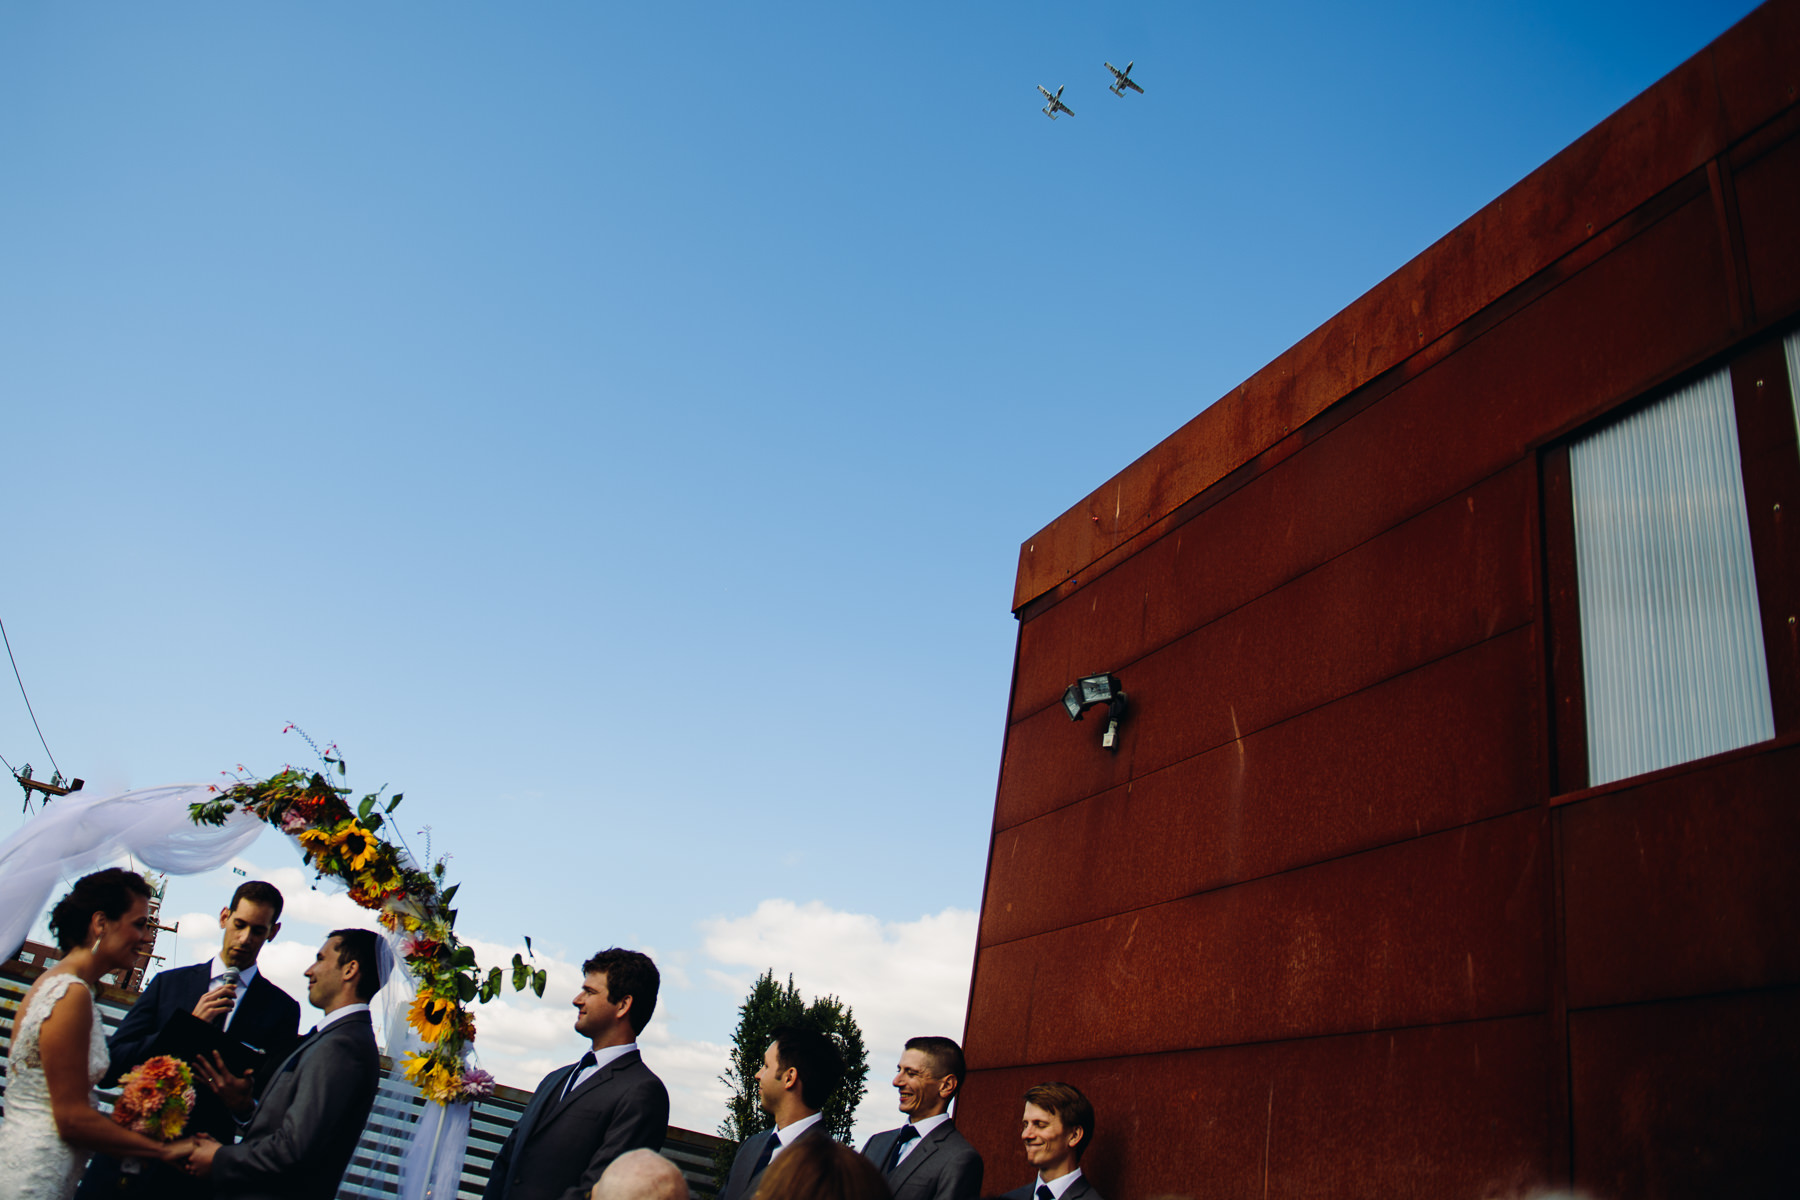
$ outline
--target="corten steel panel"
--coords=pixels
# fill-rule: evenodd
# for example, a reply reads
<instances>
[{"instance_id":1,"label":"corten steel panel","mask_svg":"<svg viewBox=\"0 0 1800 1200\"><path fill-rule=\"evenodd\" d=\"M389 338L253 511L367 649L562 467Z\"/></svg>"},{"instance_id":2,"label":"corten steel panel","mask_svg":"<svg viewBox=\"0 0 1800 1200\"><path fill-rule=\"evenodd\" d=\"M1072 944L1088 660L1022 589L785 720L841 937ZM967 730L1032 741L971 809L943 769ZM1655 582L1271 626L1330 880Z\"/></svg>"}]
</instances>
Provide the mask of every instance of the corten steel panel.
<instances>
[{"instance_id":1,"label":"corten steel panel","mask_svg":"<svg viewBox=\"0 0 1800 1200\"><path fill-rule=\"evenodd\" d=\"M1017 609L1082 570L1369 380L1400 363L1706 162L1795 102L1794 88L1771 81L1771 71L1789 77L1800 49L1792 0L1776 0L1729 31L1369 292L1023 544L1013 606ZM1735 69L1749 61L1751 79L1723 81L1716 63ZM1722 89L1732 107L1721 107Z\"/></svg>"},{"instance_id":2,"label":"corten steel panel","mask_svg":"<svg viewBox=\"0 0 1800 1200\"><path fill-rule=\"evenodd\" d=\"M1536 809L1186 899L982 949L970 1002L968 1036L981 1053L970 1062L981 1068L1098 1058L1515 1015L1546 1008L1550 886L1547 815Z\"/></svg>"},{"instance_id":3,"label":"corten steel panel","mask_svg":"<svg viewBox=\"0 0 1800 1200\"><path fill-rule=\"evenodd\" d=\"M1773 320L1800 307L1800 222L1794 218L1800 207L1800 140L1789 140L1734 172L1734 184L1749 270L1752 299L1758 314Z\"/></svg>"},{"instance_id":4,"label":"corten steel panel","mask_svg":"<svg viewBox=\"0 0 1800 1200\"><path fill-rule=\"evenodd\" d=\"M1800 1196L1800 990L1782 990L1572 1013L1570 1022L1574 1184L1592 1196L1644 1198L1730 1197L1735 1200Z\"/></svg>"},{"instance_id":5,"label":"corten steel panel","mask_svg":"<svg viewBox=\"0 0 1800 1200\"><path fill-rule=\"evenodd\" d=\"M1696 186L1692 199L1435 366L1282 463L1261 479L1144 548L1123 564L1084 581L1079 591L1021 624L1014 718L1051 706L1077 674L1112 669L1246 601L1341 535L1330 513L1342 508L1351 534L1433 503L1529 457L1535 446L1694 364L1731 340L1725 261L1710 196ZM1266 558L1242 568L1213 562L1244 554L1245 541L1266 543ZM1314 521L1323 527L1317 535L1292 532Z\"/></svg>"},{"instance_id":6,"label":"corten steel panel","mask_svg":"<svg viewBox=\"0 0 1800 1200\"><path fill-rule=\"evenodd\" d=\"M1800 91L1800 3L1766 3L1750 13L1706 50L1713 56L1724 115L1731 140L1741 139L1784 109L1792 108Z\"/></svg>"},{"instance_id":7,"label":"corten steel panel","mask_svg":"<svg viewBox=\"0 0 1800 1200\"><path fill-rule=\"evenodd\" d=\"M1229 742L1525 623L1534 612L1533 506L1535 465L1525 461L1136 663L1095 665L1118 671L1131 701L1116 757L1127 761L1132 774L1146 773ZM1097 730L1072 726L1058 704L1040 711L1009 728L996 809L996 827L1003 828L1125 780L1125 766L1098 763Z\"/></svg>"},{"instance_id":8,"label":"corten steel panel","mask_svg":"<svg viewBox=\"0 0 1800 1200\"><path fill-rule=\"evenodd\" d=\"M1575 1008L1800 982L1800 745L1773 752L1743 755L1561 808L1569 1005Z\"/></svg>"},{"instance_id":9,"label":"corten steel panel","mask_svg":"<svg viewBox=\"0 0 1800 1200\"><path fill-rule=\"evenodd\" d=\"M1542 802L1544 770L1541 649L1529 625L1243 739L997 834L980 927L983 944L1008 941L1518 810Z\"/></svg>"},{"instance_id":10,"label":"corten steel panel","mask_svg":"<svg viewBox=\"0 0 1800 1200\"><path fill-rule=\"evenodd\" d=\"M1551 1130L1544 1097L1552 1086L1545 1018L1538 1017L1031 1068L973 1072L958 1102L957 1125L985 1157L985 1191L992 1195L1031 1180L1017 1137L1025 1088L1052 1078L1074 1083L1096 1103L1096 1133L1082 1169L1108 1197L1146 1197L1168 1192L1202 1197L1417 1198L1421 1200L1518 1194L1547 1179Z\"/></svg>"}]
</instances>

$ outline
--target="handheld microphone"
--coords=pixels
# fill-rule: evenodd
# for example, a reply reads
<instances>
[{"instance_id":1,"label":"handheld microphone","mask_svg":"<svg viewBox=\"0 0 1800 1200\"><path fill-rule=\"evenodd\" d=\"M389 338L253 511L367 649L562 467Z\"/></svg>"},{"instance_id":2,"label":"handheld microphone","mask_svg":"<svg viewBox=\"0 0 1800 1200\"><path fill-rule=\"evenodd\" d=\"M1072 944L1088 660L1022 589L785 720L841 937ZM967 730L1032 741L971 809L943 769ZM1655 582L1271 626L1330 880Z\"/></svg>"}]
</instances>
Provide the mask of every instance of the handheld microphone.
<instances>
[{"instance_id":1,"label":"handheld microphone","mask_svg":"<svg viewBox=\"0 0 1800 1200\"><path fill-rule=\"evenodd\" d=\"M227 965L221 977L223 985L233 988L234 992L239 987L241 979L241 973L238 967ZM232 1010L228 1007L217 1019L217 1024L223 1026L229 1019Z\"/></svg>"}]
</instances>

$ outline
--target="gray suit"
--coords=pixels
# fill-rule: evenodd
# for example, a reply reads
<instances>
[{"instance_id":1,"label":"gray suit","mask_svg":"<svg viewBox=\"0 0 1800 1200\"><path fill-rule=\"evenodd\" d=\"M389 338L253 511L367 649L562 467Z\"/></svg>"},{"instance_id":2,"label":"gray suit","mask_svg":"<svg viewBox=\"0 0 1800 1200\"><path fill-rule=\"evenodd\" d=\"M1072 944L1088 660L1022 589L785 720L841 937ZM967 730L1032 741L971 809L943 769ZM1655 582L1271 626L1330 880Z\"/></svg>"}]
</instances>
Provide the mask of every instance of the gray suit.
<instances>
[{"instance_id":1,"label":"gray suit","mask_svg":"<svg viewBox=\"0 0 1800 1200\"><path fill-rule=\"evenodd\" d=\"M944 1121L926 1134L886 1178L894 1200L980 1200L984 1164L979 1154L954 1127L953 1121ZM873 1135L862 1153L880 1169L884 1166L903 1127Z\"/></svg>"},{"instance_id":2,"label":"gray suit","mask_svg":"<svg viewBox=\"0 0 1800 1200\"><path fill-rule=\"evenodd\" d=\"M1100 1194L1091 1185L1085 1173L1063 1193L1059 1200L1102 1200ZM1037 1184L1035 1173L1032 1181L1024 1186L1005 1193L1000 1200L1033 1200Z\"/></svg>"},{"instance_id":3,"label":"gray suit","mask_svg":"<svg viewBox=\"0 0 1800 1200\"><path fill-rule=\"evenodd\" d=\"M718 1200L750 1200L766 1168L756 1169L764 1147L776 1132L771 1129L748 1138L740 1147L735 1157L724 1188L719 1194ZM822 1119L808 1128L795 1141L817 1136L827 1136L825 1123Z\"/></svg>"},{"instance_id":4,"label":"gray suit","mask_svg":"<svg viewBox=\"0 0 1800 1200\"><path fill-rule=\"evenodd\" d=\"M214 1158L211 1179L216 1194L246 1200L331 1200L350 1161L373 1104L379 1082L380 1064L369 1013L356 1011L307 1038L276 1068L264 1085L259 1106L237 1145L220 1147Z\"/></svg>"},{"instance_id":5,"label":"gray suit","mask_svg":"<svg viewBox=\"0 0 1800 1200\"><path fill-rule=\"evenodd\" d=\"M620 1155L640 1147L660 1152L668 1130L669 1100L666 1088L633 1049L596 1071L565 1097L566 1085L579 1063L557 1069L544 1078L496 1157L483 1197L489 1200L584 1200L607 1166Z\"/></svg>"}]
</instances>

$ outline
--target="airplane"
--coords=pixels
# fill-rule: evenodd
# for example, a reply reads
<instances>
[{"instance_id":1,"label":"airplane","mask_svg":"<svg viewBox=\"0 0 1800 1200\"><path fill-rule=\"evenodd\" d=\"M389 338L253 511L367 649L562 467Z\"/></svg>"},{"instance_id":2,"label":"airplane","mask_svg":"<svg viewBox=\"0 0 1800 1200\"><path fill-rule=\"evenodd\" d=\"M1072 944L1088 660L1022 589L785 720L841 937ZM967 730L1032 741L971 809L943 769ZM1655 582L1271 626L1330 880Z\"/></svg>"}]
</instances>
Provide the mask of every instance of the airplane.
<instances>
[{"instance_id":1,"label":"airplane","mask_svg":"<svg viewBox=\"0 0 1800 1200\"><path fill-rule=\"evenodd\" d=\"M1128 77L1135 61L1130 61L1122 71L1108 62L1103 63L1114 77L1115 81L1108 89L1122 98L1126 87L1143 94L1143 89Z\"/></svg>"},{"instance_id":2,"label":"airplane","mask_svg":"<svg viewBox=\"0 0 1800 1200\"><path fill-rule=\"evenodd\" d=\"M1065 85L1059 87L1054 95L1042 86L1038 84L1038 89L1050 102L1041 110L1053 120L1057 117L1059 111L1073 115L1073 110L1060 100Z\"/></svg>"}]
</instances>

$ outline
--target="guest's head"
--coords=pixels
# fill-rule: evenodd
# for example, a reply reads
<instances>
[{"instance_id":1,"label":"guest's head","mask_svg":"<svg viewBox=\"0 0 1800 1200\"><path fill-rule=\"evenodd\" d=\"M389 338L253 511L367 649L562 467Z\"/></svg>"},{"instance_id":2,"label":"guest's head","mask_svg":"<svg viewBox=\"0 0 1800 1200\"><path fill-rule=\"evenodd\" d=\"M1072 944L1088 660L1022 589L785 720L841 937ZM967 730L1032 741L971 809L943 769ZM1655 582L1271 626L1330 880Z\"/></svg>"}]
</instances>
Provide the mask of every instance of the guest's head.
<instances>
[{"instance_id":1,"label":"guest's head","mask_svg":"<svg viewBox=\"0 0 1800 1200\"><path fill-rule=\"evenodd\" d=\"M1021 1135L1026 1158L1044 1180L1056 1179L1072 1171L1079 1163L1093 1135L1095 1120L1093 1105L1077 1088L1067 1083L1051 1082L1034 1086L1026 1092Z\"/></svg>"},{"instance_id":2,"label":"guest's head","mask_svg":"<svg viewBox=\"0 0 1800 1200\"><path fill-rule=\"evenodd\" d=\"M657 1152L647 1149L636 1149L619 1156L606 1169L590 1193L590 1200L688 1200L690 1193L686 1179L674 1164Z\"/></svg>"},{"instance_id":3,"label":"guest's head","mask_svg":"<svg viewBox=\"0 0 1800 1200\"><path fill-rule=\"evenodd\" d=\"M891 1194L880 1173L865 1157L839 1142L826 1137L802 1137L778 1154L762 1177L753 1200L890 1200Z\"/></svg>"},{"instance_id":4,"label":"guest's head","mask_svg":"<svg viewBox=\"0 0 1800 1200\"><path fill-rule=\"evenodd\" d=\"M660 976L653 960L640 952L614 947L597 953L583 964L584 982L574 1001L578 1013L575 1024L576 1031L591 1039L595 1048L630 1043L646 1027L656 1007Z\"/></svg>"},{"instance_id":5,"label":"guest's head","mask_svg":"<svg viewBox=\"0 0 1800 1200\"><path fill-rule=\"evenodd\" d=\"M152 888L141 875L117 867L83 876L53 908L48 923L59 948L66 954L80 947L91 951L105 973L134 965L153 934L148 916Z\"/></svg>"},{"instance_id":6,"label":"guest's head","mask_svg":"<svg viewBox=\"0 0 1800 1200\"><path fill-rule=\"evenodd\" d=\"M380 987L378 938L372 931L359 929L340 929L332 932L318 952L314 962L304 973L309 985L308 1002L327 1013L349 1004L367 1002Z\"/></svg>"},{"instance_id":7,"label":"guest's head","mask_svg":"<svg viewBox=\"0 0 1800 1200\"><path fill-rule=\"evenodd\" d=\"M280 928L279 920L283 906L282 894L272 885L261 880L250 880L239 885L232 898L230 906L220 910L219 923L223 934L220 958L224 965L242 970L255 963L264 943L274 939Z\"/></svg>"},{"instance_id":8,"label":"guest's head","mask_svg":"<svg viewBox=\"0 0 1800 1200\"><path fill-rule=\"evenodd\" d=\"M783 1027L775 1030L765 1054L763 1066L756 1074L762 1108L776 1117L778 1125L785 1125L821 1109L841 1081L844 1070L839 1050L829 1035L814 1029L798 1027Z\"/></svg>"},{"instance_id":9,"label":"guest's head","mask_svg":"<svg viewBox=\"0 0 1800 1200\"><path fill-rule=\"evenodd\" d=\"M899 1108L913 1122L925 1120L947 1111L964 1074L964 1059L961 1049L956 1042L946 1037L923 1036L909 1039L900 1058L892 1085L897 1089Z\"/></svg>"}]
</instances>

